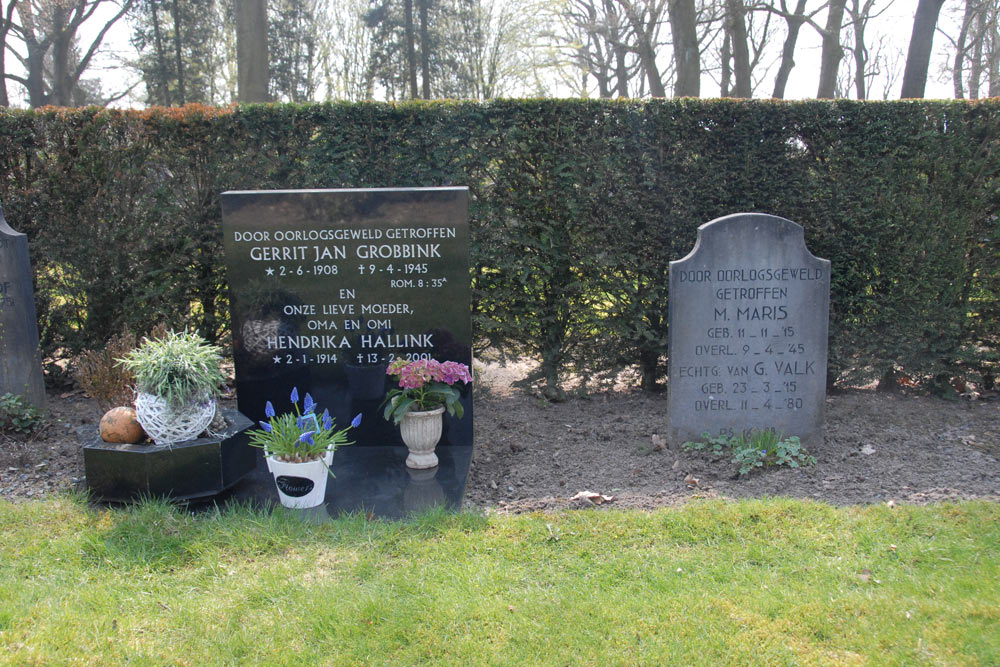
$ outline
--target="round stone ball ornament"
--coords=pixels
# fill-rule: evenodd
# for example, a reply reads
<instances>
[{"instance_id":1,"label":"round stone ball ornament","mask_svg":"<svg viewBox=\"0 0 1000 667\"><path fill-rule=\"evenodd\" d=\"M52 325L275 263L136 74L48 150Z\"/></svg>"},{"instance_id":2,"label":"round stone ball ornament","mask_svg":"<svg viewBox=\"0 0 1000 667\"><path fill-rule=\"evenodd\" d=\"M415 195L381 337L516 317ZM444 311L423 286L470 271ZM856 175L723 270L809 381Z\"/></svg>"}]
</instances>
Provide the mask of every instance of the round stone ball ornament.
<instances>
[{"instance_id":1,"label":"round stone ball ornament","mask_svg":"<svg viewBox=\"0 0 1000 667\"><path fill-rule=\"evenodd\" d=\"M114 407L107 411L100 420L99 431L101 439L105 442L117 444L133 444L139 442L145 435L143 430L137 419L136 412L132 407Z\"/></svg>"}]
</instances>

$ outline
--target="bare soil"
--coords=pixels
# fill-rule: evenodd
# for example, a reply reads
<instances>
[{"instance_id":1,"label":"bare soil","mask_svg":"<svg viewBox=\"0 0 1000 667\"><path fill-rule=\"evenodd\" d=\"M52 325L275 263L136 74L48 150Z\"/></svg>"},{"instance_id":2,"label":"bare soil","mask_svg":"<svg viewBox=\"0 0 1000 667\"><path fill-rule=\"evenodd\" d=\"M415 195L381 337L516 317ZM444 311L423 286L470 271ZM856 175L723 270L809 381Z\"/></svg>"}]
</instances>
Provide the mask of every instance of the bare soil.
<instances>
[{"instance_id":1,"label":"bare soil","mask_svg":"<svg viewBox=\"0 0 1000 667\"><path fill-rule=\"evenodd\" d=\"M527 374L527 365L492 365L478 366L475 423L476 446L466 492L466 505L505 513L589 506L596 502L611 507L652 508L683 503L696 496L733 498L783 496L814 499L838 505L895 502L917 503L978 498L1000 500L1000 399L994 394L950 400L918 395L889 395L862 388L827 396L825 441L810 451L819 461L810 468L761 470L739 478L731 462L681 450L680 443L665 442L667 395L620 391L553 403L512 387L512 382ZM32 498L78 485L84 476L82 449L75 432L78 426L97 423L99 416L93 402L79 391L50 392L45 427L28 437L0 434L0 497L14 499ZM572 499L581 492L590 492L592 500Z\"/></svg>"}]
</instances>

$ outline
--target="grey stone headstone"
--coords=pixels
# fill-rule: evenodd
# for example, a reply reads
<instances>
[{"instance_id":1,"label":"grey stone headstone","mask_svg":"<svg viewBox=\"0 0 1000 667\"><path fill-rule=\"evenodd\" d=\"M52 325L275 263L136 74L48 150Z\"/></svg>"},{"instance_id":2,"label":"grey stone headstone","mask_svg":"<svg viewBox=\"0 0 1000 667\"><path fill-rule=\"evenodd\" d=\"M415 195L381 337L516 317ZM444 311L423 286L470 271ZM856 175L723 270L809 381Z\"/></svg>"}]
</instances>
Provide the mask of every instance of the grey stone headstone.
<instances>
[{"instance_id":1,"label":"grey stone headstone","mask_svg":"<svg viewBox=\"0 0 1000 667\"><path fill-rule=\"evenodd\" d=\"M735 214L699 226L697 244L687 257L670 263L669 433L672 444L701 439L703 433L732 435L746 431L772 429L786 437L798 436L804 444L815 443L822 435L826 380L829 308L830 261L814 257L805 247L803 227L783 218L761 214Z\"/></svg>"},{"instance_id":2,"label":"grey stone headstone","mask_svg":"<svg viewBox=\"0 0 1000 667\"><path fill-rule=\"evenodd\" d=\"M39 353L39 336L33 297L32 276L26 236L11 229L8 225L0 208L0 358L0 394L9 393L22 396L39 409L45 409L45 392Z\"/></svg>"}]
</instances>

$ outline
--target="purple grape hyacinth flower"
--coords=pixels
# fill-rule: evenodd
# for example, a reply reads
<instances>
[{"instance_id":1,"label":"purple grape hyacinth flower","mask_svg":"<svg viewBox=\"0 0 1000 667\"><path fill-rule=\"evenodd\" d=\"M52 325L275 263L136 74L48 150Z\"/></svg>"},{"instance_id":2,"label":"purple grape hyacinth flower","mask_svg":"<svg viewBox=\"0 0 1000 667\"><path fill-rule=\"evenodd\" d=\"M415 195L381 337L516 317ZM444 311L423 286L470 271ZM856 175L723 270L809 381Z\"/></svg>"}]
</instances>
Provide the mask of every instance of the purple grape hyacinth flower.
<instances>
[{"instance_id":1,"label":"purple grape hyacinth flower","mask_svg":"<svg viewBox=\"0 0 1000 667\"><path fill-rule=\"evenodd\" d=\"M304 399L304 413L308 414L314 411L316 404L310 393L306 392Z\"/></svg>"},{"instance_id":2,"label":"purple grape hyacinth flower","mask_svg":"<svg viewBox=\"0 0 1000 667\"><path fill-rule=\"evenodd\" d=\"M293 388L290 395L290 399L293 404L297 404L299 397L297 387L293 387Z\"/></svg>"},{"instance_id":3,"label":"purple grape hyacinth flower","mask_svg":"<svg viewBox=\"0 0 1000 667\"><path fill-rule=\"evenodd\" d=\"M265 415L270 418L275 416L275 409L270 401L266 401L265 408Z\"/></svg>"},{"instance_id":4,"label":"purple grape hyacinth flower","mask_svg":"<svg viewBox=\"0 0 1000 667\"><path fill-rule=\"evenodd\" d=\"M273 432L273 428L269 422L261 421L259 423L262 429L267 432L269 433Z\"/></svg>"},{"instance_id":5,"label":"purple grape hyacinth flower","mask_svg":"<svg viewBox=\"0 0 1000 667\"><path fill-rule=\"evenodd\" d=\"M351 423L351 427L353 428L357 428L360 424L362 419L362 413L358 413L354 418Z\"/></svg>"}]
</instances>

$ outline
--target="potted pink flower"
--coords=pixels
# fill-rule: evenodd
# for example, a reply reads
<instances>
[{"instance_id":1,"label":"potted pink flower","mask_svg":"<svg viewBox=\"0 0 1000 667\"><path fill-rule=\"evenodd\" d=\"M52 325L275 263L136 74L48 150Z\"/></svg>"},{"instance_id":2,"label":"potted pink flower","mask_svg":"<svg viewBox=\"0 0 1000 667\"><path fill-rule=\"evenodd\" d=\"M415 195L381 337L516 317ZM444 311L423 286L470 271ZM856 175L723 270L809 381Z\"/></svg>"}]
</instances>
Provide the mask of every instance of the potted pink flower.
<instances>
[{"instance_id":1,"label":"potted pink flower","mask_svg":"<svg viewBox=\"0 0 1000 667\"><path fill-rule=\"evenodd\" d=\"M411 361L397 359L386 369L386 374L394 378L398 386L389 390L385 402L384 417L400 426L401 437L409 450L406 465L417 470L438 466L438 459L434 451L442 433L442 423L444 411L460 419L464 413L456 383L468 383L473 381L467 365L458 362L450 361L441 362L423 359Z\"/></svg>"}]
</instances>

